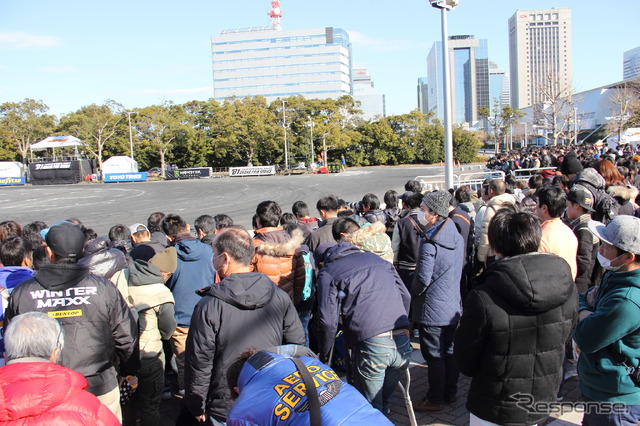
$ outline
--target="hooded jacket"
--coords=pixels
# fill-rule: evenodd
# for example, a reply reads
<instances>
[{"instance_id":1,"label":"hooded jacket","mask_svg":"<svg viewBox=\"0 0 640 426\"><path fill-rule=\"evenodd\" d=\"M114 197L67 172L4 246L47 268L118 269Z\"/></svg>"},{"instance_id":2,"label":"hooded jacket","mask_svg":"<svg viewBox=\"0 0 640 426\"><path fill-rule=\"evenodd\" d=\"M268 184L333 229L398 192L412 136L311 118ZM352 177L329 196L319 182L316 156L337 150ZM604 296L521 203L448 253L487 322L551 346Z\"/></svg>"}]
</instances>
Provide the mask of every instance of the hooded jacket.
<instances>
[{"instance_id":1,"label":"hooded jacket","mask_svg":"<svg viewBox=\"0 0 640 426\"><path fill-rule=\"evenodd\" d=\"M392 264L371 253L361 251L351 243L341 242L328 250L324 259L325 266L320 270L317 283L318 287L319 353L321 361L327 360L334 341L338 325L338 294L341 290L345 295L341 303L341 313L346 347L351 348L356 344L380 333L408 327L409 323L407 316L410 302L410 295Z\"/></svg>"},{"instance_id":2,"label":"hooded jacket","mask_svg":"<svg viewBox=\"0 0 640 426\"><path fill-rule=\"evenodd\" d=\"M490 246L488 236L488 230L491 219L493 218L498 210L509 204L514 205L515 201L514 197L511 194L505 193L489 199L482 220L479 224L479 231L476 236L477 259L484 263L488 257L495 256L495 253Z\"/></svg>"},{"instance_id":3,"label":"hooded jacket","mask_svg":"<svg viewBox=\"0 0 640 426\"><path fill-rule=\"evenodd\" d=\"M219 283L201 290L202 298L195 308L187 341L185 363L185 400L188 410L195 416L206 413L223 422L232 404L226 378L228 365L236 360L239 355L249 349L261 349L284 344L294 344L305 345L305 334L294 306L287 294L276 287L268 277L260 273L251 272L233 274L225 278Z\"/></svg>"},{"instance_id":4,"label":"hooded jacket","mask_svg":"<svg viewBox=\"0 0 640 426\"><path fill-rule=\"evenodd\" d=\"M88 391L96 395L101 395L114 389L117 385L116 373L112 363L117 355L124 374L135 374L138 365L137 340L138 334L135 320L126 303L114 285L104 278L91 274L86 266L77 264L48 264L42 266L36 273L34 277L20 284L12 293L5 316L5 326L17 315L27 312L37 311L46 313L60 322L64 331L65 344L60 356L60 364L84 375L89 383Z\"/></svg>"},{"instance_id":5,"label":"hooded jacket","mask_svg":"<svg viewBox=\"0 0 640 426\"><path fill-rule=\"evenodd\" d=\"M345 237L343 241L351 243L363 251L372 253L391 263L393 263L394 256L390 239L386 232L386 225L382 222L375 222L370 224L366 224L361 228Z\"/></svg>"},{"instance_id":6,"label":"hooded jacket","mask_svg":"<svg viewBox=\"0 0 640 426\"><path fill-rule=\"evenodd\" d=\"M0 369L0 423L4 425L57 425L61 424L71 426L96 425L121 425L115 415L93 395L86 391L87 381L81 374L39 358L23 358Z\"/></svg>"},{"instance_id":7,"label":"hooded jacket","mask_svg":"<svg viewBox=\"0 0 640 426\"><path fill-rule=\"evenodd\" d=\"M589 290L597 292L594 313L579 322L574 333L574 339L581 350L578 366L578 371L580 378L580 391L588 397L596 401L603 401L628 405L640 405L640 388L632 382L625 368L615 363L611 352L607 349L611 344L614 350L627 358L629 365L637 367L640 362L640 270L625 272L606 272L599 286ZM587 309L591 310L586 301L586 293L580 295L580 310Z\"/></svg>"},{"instance_id":8,"label":"hooded jacket","mask_svg":"<svg viewBox=\"0 0 640 426\"><path fill-rule=\"evenodd\" d=\"M414 321L425 326L447 326L457 324L461 313L460 283L465 255L464 250L464 241L451 218L439 221L424 231L420 248L415 277L411 289Z\"/></svg>"},{"instance_id":9,"label":"hooded jacket","mask_svg":"<svg viewBox=\"0 0 640 426\"><path fill-rule=\"evenodd\" d=\"M175 247L177 252L178 262L177 269L168 281L167 285L173 294L175 301L175 318L178 326L189 327L193 310L196 304L201 300L196 291L213 284L215 272L213 266L213 252L210 245L205 244L187 234L181 234L176 237Z\"/></svg>"},{"instance_id":10,"label":"hooded jacket","mask_svg":"<svg viewBox=\"0 0 640 426\"><path fill-rule=\"evenodd\" d=\"M110 280L117 272L127 267L127 261L124 253L120 250L115 248L111 248L109 240L105 237L99 237L88 243L85 247L83 252L83 256L78 262L78 264L87 266L90 273L106 278Z\"/></svg>"},{"instance_id":11,"label":"hooded jacket","mask_svg":"<svg viewBox=\"0 0 640 426\"><path fill-rule=\"evenodd\" d=\"M160 355L162 348L162 339L168 340L175 330L176 326L174 315L174 298L170 291L165 285L161 271L154 265L142 260L138 260L129 264L129 283L128 296L130 305L138 312L139 344L141 358L154 358Z\"/></svg>"},{"instance_id":12,"label":"hooded jacket","mask_svg":"<svg viewBox=\"0 0 640 426\"><path fill-rule=\"evenodd\" d=\"M16 286L27 279L34 277L34 271L28 267L9 266L0 267L0 286L7 290L2 290L0 302L1 302L0 311L0 326L4 320L4 313L8 305L9 295ZM3 333L0 333L0 357L4 358L4 350L5 350L3 337Z\"/></svg>"},{"instance_id":13,"label":"hooded jacket","mask_svg":"<svg viewBox=\"0 0 640 426\"><path fill-rule=\"evenodd\" d=\"M613 197L619 205L617 213L619 215L629 215L633 216L636 208L635 204L635 200L638 195L638 189L633 186L629 186L615 185L607 188L607 193Z\"/></svg>"},{"instance_id":14,"label":"hooded jacket","mask_svg":"<svg viewBox=\"0 0 640 426\"><path fill-rule=\"evenodd\" d=\"M466 408L480 419L499 424L522 424L529 425L541 422L547 417L548 412L534 413L521 408L516 404L532 404L526 397L530 394L536 402L554 402L562 379L562 367L565 345L571 335L577 319L577 296L569 265L561 258L551 253L532 253L501 259L490 265L481 277L480 285L470 293L465 301L464 312L455 336L454 354L460 370L463 374L472 378Z\"/></svg>"},{"instance_id":15,"label":"hooded jacket","mask_svg":"<svg viewBox=\"0 0 640 426\"><path fill-rule=\"evenodd\" d=\"M296 228L290 236L282 227L265 227L255 231L254 243L256 250L252 264L253 271L265 274L279 287L287 293L295 304L300 302L305 281L305 273L301 247L303 240L302 231Z\"/></svg>"}]
</instances>

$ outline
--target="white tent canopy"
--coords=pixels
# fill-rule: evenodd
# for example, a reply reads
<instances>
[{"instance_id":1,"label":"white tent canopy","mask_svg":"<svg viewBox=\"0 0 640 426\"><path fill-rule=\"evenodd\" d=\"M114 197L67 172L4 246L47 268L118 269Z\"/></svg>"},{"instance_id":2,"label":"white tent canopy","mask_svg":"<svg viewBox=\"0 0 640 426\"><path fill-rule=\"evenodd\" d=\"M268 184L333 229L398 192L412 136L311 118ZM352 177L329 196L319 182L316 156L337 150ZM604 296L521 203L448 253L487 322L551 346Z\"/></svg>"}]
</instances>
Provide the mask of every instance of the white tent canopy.
<instances>
[{"instance_id":1,"label":"white tent canopy","mask_svg":"<svg viewBox=\"0 0 640 426\"><path fill-rule=\"evenodd\" d=\"M53 148L76 147L82 145L82 141L76 137L70 136L54 136L52 137L48 137L43 140L31 145L31 150L34 151L49 149Z\"/></svg>"},{"instance_id":2,"label":"white tent canopy","mask_svg":"<svg viewBox=\"0 0 640 426\"><path fill-rule=\"evenodd\" d=\"M138 172L138 163L134 160L129 157L125 156L113 156L108 159L102 163L102 170L103 174L123 173Z\"/></svg>"}]
</instances>

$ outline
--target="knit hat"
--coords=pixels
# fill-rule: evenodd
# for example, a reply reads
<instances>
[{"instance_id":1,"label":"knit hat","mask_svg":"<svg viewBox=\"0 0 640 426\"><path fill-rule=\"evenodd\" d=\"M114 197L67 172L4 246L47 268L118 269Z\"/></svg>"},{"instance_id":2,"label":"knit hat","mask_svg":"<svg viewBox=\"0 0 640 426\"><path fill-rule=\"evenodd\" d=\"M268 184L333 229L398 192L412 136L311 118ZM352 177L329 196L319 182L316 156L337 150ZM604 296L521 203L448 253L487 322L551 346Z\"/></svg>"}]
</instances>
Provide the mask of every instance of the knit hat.
<instances>
[{"instance_id":1,"label":"knit hat","mask_svg":"<svg viewBox=\"0 0 640 426\"><path fill-rule=\"evenodd\" d=\"M567 195L567 200L579 205L589 212L593 212L594 197L592 193L585 187L576 183L571 189Z\"/></svg>"},{"instance_id":2,"label":"knit hat","mask_svg":"<svg viewBox=\"0 0 640 426\"><path fill-rule=\"evenodd\" d=\"M582 171L583 167L573 150L566 155L564 160L561 165L560 170L563 175L567 175L576 174Z\"/></svg>"},{"instance_id":3,"label":"knit hat","mask_svg":"<svg viewBox=\"0 0 640 426\"><path fill-rule=\"evenodd\" d=\"M82 256L85 240L85 236L80 227L70 222L65 222L52 226L47 232L45 240L48 247L58 256L62 258L73 258L78 259Z\"/></svg>"},{"instance_id":4,"label":"knit hat","mask_svg":"<svg viewBox=\"0 0 640 426\"><path fill-rule=\"evenodd\" d=\"M451 198L451 194L447 191L437 191L425 194L423 198L423 203L427 205L431 211L442 217L447 217L449 213L449 206Z\"/></svg>"},{"instance_id":5,"label":"knit hat","mask_svg":"<svg viewBox=\"0 0 640 426\"><path fill-rule=\"evenodd\" d=\"M591 232L603 241L616 247L626 252L634 254L640 254L640 219L629 215L620 215L615 217L606 225L596 221L592 221L588 222L588 227Z\"/></svg>"},{"instance_id":6,"label":"knit hat","mask_svg":"<svg viewBox=\"0 0 640 426\"><path fill-rule=\"evenodd\" d=\"M161 272L167 272L174 273L177 268L177 252L175 247L169 247L159 252L150 259L149 262L158 268Z\"/></svg>"}]
</instances>

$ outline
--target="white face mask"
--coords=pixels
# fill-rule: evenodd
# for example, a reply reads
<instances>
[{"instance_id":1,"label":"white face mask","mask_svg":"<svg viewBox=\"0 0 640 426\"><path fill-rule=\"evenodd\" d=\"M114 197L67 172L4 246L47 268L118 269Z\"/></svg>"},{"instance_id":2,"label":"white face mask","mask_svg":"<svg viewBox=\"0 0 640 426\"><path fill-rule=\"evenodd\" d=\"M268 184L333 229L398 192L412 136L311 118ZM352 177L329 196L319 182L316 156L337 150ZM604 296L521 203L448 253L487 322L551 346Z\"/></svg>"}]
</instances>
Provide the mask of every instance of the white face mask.
<instances>
[{"instance_id":1,"label":"white face mask","mask_svg":"<svg viewBox=\"0 0 640 426\"><path fill-rule=\"evenodd\" d=\"M614 272L619 270L620 269L622 265L617 266L613 266L612 267L611 262L617 259L623 255L618 256L615 258L610 260L605 257L600 253L598 251L597 256L597 258L603 269Z\"/></svg>"},{"instance_id":2,"label":"white face mask","mask_svg":"<svg viewBox=\"0 0 640 426\"><path fill-rule=\"evenodd\" d=\"M417 219L420 224L424 226L427 224L427 220L426 220L424 211L421 210L417 212Z\"/></svg>"}]
</instances>

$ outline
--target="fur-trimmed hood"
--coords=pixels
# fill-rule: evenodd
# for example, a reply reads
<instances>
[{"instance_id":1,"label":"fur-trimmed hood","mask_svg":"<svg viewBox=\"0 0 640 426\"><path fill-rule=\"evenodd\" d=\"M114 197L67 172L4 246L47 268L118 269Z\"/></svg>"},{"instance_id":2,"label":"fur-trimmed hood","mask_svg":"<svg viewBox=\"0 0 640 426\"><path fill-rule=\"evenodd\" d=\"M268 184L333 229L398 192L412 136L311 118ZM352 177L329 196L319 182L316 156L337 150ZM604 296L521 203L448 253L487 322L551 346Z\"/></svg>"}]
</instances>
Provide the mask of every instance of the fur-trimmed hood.
<instances>
[{"instance_id":1,"label":"fur-trimmed hood","mask_svg":"<svg viewBox=\"0 0 640 426\"><path fill-rule=\"evenodd\" d=\"M343 241L351 243L359 247L363 245L368 239L378 234L385 233L386 229L384 222L376 222L364 226L358 230L346 236Z\"/></svg>"},{"instance_id":2,"label":"fur-trimmed hood","mask_svg":"<svg viewBox=\"0 0 640 426\"><path fill-rule=\"evenodd\" d=\"M256 249L256 253L274 257L280 257L292 255L302 244L304 240L303 234L300 229L295 229L288 240L289 235L285 230L280 227L264 228L257 231L254 238L254 242Z\"/></svg>"},{"instance_id":3,"label":"fur-trimmed hood","mask_svg":"<svg viewBox=\"0 0 640 426\"><path fill-rule=\"evenodd\" d=\"M638 188L631 186L610 186L607 190L608 193L615 198L619 198L625 200L634 201L638 195Z\"/></svg>"}]
</instances>

